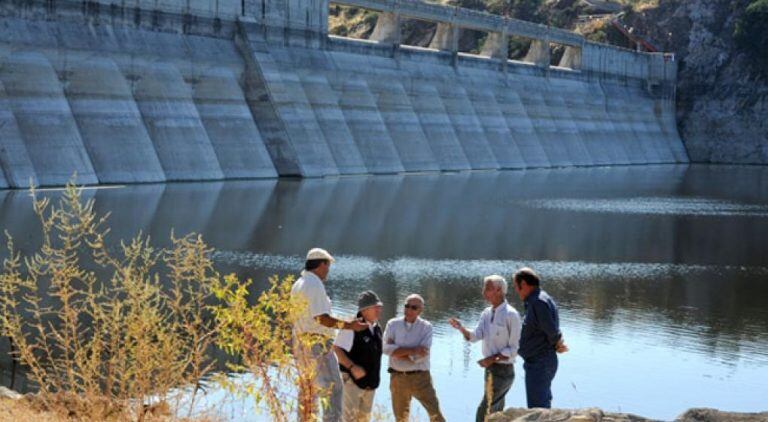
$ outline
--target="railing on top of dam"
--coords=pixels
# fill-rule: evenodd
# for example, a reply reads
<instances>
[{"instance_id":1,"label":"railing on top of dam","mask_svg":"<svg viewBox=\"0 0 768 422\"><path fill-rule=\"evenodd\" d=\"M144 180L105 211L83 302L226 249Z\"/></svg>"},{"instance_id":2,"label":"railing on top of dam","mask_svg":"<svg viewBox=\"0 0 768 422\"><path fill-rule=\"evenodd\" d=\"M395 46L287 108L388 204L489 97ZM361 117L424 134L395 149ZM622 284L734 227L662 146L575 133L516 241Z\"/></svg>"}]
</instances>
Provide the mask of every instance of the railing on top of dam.
<instances>
[{"instance_id":1,"label":"railing on top of dam","mask_svg":"<svg viewBox=\"0 0 768 422\"><path fill-rule=\"evenodd\" d=\"M474 30L489 34L481 55L496 59L507 59L507 50L510 37L527 38L532 42L524 61L545 68L552 67L550 45L558 44L566 48L561 60L553 67L578 71L582 70L599 73L646 80L650 87L675 85L676 79L676 65L673 54L640 52L606 44L588 41L580 34L570 31L545 25L454 6L448 6L416 0L330 0L335 4L372 10L380 13L376 26L370 39L379 43L399 45L401 33L400 25L402 19L412 19L437 23L437 30L430 47L458 54L459 30Z\"/></svg>"},{"instance_id":2,"label":"railing on top of dam","mask_svg":"<svg viewBox=\"0 0 768 422\"><path fill-rule=\"evenodd\" d=\"M272 27L283 27L322 37L328 37L328 12L331 3L378 11L380 14L371 40L384 45L400 45L401 19L414 19L436 23L438 27L430 47L458 54L458 40L461 30L474 30L489 33L481 55L496 59L507 59L507 47L511 37L521 37L532 41L525 61L543 68L552 67L550 45L557 44L566 47L563 57L555 67L647 81L649 87L661 88L662 92L674 92L677 68L673 55L666 53L645 53L589 41L578 33L549 26L453 6L448 6L416 0L87 0L46 0L47 7L55 8L58 3L81 4L83 10L102 8L98 13L108 13L109 9L161 12L172 15L191 16L227 21L250 20Z\"/></svg>"},{"instance_id":3,"label":"railing on top of dam","mask_svg":"<svg viewBox=\"0 0 768 422\"><path fill-rule=\"evenodd\" d=\"M433 22L450 24L463 28L492 33L504 33L534 39L544 39L564 45L575 46L581 46L585 43L585 39L577 33L536 23L501 16L455 6L448 6L416 0L332 0L332 3L369 9L383 12L399 14L400 16Z\"/></svg>"}]
</instances>

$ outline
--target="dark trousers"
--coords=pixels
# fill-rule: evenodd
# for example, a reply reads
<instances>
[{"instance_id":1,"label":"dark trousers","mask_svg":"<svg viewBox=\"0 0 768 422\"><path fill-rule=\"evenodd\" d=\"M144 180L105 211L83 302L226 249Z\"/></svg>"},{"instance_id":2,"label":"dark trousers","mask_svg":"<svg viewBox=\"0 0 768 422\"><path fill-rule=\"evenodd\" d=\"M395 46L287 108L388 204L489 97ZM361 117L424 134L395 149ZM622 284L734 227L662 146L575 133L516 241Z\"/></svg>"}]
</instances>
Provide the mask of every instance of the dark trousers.
<instances>
[{"instance_id":1,"label":"dark trousers","mask_svg":"<svg viewBox=\"0 0 768 422\"><path fill-rule=\"evenodd\" d=\"M514 365L508 364L500 364L496 363L485 369L485 393L478 407L476 415L476 422L484 422L487 414L504 410L505 396L510 389L514 380ZM490 400L490 413L488 410L488 404Z\"/></svg>"},{"instance_id":2,"label":"dark trousers","mask_svg":"<svg viewBox=\"0 0 768 422\"><path fill-rule=\"evenodd\" d=\"M558 362L557 353L553 352L535 356L526 359L524 363L527 404L528 408L551 408L552 397L551 388L551 384L555 376L558 366Z\"/></svg>"}]
</instances>

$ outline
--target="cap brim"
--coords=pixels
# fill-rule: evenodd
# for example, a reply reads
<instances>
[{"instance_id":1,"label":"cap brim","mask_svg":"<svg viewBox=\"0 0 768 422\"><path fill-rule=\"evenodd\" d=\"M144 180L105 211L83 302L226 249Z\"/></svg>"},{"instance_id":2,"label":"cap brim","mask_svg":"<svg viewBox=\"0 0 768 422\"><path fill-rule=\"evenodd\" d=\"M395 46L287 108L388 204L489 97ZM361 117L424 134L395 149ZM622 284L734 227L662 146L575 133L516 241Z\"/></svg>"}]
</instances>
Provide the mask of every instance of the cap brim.
<instances>
[{"instance_id":1,"label":"cap brim","mask_svg":"<svg viewBox=\"0 0 768 422\"><path fill-rule=\"evenodd\" d=\"M376 303L365 307L364 308L360 308L359 307L358 312L360 312L366 309L377 306L383 306L383 303L380 301Z\"/></svg>"}]
</instances>

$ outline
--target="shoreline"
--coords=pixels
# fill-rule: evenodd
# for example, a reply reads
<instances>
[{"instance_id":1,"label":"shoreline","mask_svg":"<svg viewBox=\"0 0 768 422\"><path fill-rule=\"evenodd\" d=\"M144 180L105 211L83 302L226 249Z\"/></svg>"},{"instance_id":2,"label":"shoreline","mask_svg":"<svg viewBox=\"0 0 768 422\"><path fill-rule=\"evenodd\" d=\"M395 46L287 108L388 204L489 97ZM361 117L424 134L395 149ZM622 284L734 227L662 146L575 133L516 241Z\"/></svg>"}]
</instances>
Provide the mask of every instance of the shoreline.
<instances>
[{"instance_id":1,"label":"shoreline","mask_svg":"<svg viewBox=\"0 0 768 422\"><path fill-rule=\"evenodd\" d=\"M659 420L628 413L606 412L598 408L568 409L541 409L509 408L504 411L492 414L487 418L487 422L534 422L538 421L607 422L654 422ZM752 412L732 412L709 408L690 408L675 418L674 422L763 422L768 421L768 411L751 413Z\"/></svg>"}]
</instances>

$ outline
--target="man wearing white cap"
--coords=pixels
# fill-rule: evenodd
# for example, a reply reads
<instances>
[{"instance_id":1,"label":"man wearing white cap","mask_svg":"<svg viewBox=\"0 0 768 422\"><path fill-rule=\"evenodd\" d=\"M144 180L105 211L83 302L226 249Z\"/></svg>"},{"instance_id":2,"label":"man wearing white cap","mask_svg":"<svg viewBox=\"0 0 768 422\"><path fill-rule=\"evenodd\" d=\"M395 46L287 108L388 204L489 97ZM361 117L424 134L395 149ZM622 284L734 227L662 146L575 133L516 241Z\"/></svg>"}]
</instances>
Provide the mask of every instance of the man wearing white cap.
<instances>
[{"instance_id":1,"label":"man wearing white cap","mask_svg":"<svg viewBox=\"0 0 768 422\"><path fill-rule=\"evenodd\" d=\"M331 316L331 303L324 286L331 264L336 261L326 250L319 248L313 248L308 252L304 268L299 279L293 284L291 292L292 297L301 298L306 302L306 310L304 315L296 321L294 328L297 336L304 334L317 336L323 340L311 345L311 352L317 363L315 382L321 390L330 393L327 407L323 412L323 421L340 421L342 413L342 381L339 369L339 364L331 346L335 332L335 328L357 331L368 329L368 324L357 320L345 321Z\"/></svg>"}]
</instances>

